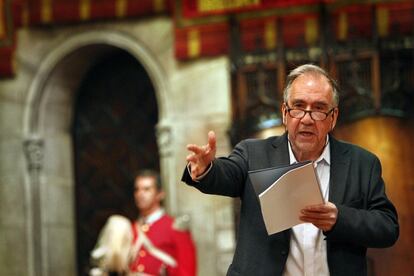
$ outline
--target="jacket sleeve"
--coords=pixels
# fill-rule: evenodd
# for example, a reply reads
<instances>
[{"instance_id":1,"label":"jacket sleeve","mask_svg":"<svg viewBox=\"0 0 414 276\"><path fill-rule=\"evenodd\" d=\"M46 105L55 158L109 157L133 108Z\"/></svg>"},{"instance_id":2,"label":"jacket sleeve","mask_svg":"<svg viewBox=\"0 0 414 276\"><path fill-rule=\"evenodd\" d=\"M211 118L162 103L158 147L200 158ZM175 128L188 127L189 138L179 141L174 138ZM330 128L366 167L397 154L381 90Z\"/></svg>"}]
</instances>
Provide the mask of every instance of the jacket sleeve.
<instances>
[{"instance_id":1,"label":"jacket sleeve","mask_svg":"<svg viewBox=\"0 0 414 276\"><path fill-rule=\"evenodd\" d=\"M391 246L397 241L399 234L398 216L395 207L387 197L385 193L385 187L384 182L381 176L381 164L377 157L370 160L369 171L365 172L369 177L363 179L355 177L348 184L359 188L353 188L358 195L358 199L352 201L337 205L338 211L338 216L336 224L332 230L326 234L329 241L350 243L361 246L378 248ZM353 183L357 181L369 183Z\"/></svg>"},{"instance_id":2,"label":"jacket sleeve","mask_svg":"<svg viewBox=\"0 0 414 276\"><path fill-rule=\"evenodd\" d=\"M248 169L247 145L246 141L242 141L236 146L231 154L227 157L221 157L214 160L210 171L198 182L192 180L187 168L186 166L181 180L189 185L193 186L198 189L203 193L237 197L241 195L247 175Z\"/></svg>"}]
</instances>

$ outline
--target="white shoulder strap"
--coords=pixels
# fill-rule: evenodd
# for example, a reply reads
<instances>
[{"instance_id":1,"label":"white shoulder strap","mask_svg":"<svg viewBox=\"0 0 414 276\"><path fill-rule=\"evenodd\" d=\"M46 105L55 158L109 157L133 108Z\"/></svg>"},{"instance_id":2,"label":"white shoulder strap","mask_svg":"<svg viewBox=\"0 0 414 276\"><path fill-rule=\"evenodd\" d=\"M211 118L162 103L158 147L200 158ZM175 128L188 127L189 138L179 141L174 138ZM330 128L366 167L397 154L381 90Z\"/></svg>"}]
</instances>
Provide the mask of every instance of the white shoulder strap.
<instances>
[{"instance_id":1,"label":"white shoulder strap","mask_svg":"<svg viewBox=\"0 0 414 276\"><path fill-rule=\"evenodd\" d=\"M131 254L131 260L135 259L141 247L143 246L147 249L150 254L160 260L167 265L172 267L176 267L177 263L175 259L171 256L165 252L154 246L153 244L143 231L141 229L137 223L134 225L136 228L138 233L138 237L136 241L133 246Z\"/></svg>"}]
</instances>

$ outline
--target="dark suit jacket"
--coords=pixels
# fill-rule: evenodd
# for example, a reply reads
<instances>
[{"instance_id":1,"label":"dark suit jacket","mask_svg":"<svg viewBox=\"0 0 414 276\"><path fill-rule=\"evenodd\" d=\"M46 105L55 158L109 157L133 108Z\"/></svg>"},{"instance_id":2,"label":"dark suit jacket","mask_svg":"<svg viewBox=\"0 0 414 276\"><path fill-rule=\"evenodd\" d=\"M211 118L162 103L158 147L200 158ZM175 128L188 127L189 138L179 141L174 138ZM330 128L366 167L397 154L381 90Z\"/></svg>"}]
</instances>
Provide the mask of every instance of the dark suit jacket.
<instances>
[{"instance_id":1,"label":"dark suit jacket","mask_svg":"<svg viewBox=\"0 0 414 276\"><path fill-rule=\"evenodd\" d=\"M369 152L357 146L342 142L330 137L331 165L329 201L334 203L338 209L337 223L331 231L326 233L328 266L331 275L367 275L366 253L367 247L388 247L395 243L399 234L398 220L396 210L385 194L384 182L381 176L381 166L378 158ZM248 139L239 143L228 158L219 158L214 161L210 172L199 182L193 182L186 168L181 180L205 193L235 197L240 197L241 201L240 221L235 254L227 275L262 276L282 275L289 251L291 229L269 236L266 231L258 200L248 176L248 171L253 170L290 164L286 133L279 137L272 137L265 139Z\"/></svg>"}]
</instances>

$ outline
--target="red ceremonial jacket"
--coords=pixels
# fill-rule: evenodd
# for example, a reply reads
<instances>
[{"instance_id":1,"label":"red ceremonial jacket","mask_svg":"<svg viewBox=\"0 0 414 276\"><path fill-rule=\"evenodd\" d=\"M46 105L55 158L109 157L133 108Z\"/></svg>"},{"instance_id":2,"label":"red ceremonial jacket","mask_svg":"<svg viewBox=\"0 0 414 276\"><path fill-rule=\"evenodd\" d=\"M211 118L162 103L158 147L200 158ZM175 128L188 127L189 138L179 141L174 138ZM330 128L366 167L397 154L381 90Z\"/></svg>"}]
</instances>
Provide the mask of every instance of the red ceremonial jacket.
<instances>
[{"instance_id":1,"label":"red ceremonial jacket","mask_svg":"<svg viewBox=\"0 0 414 276\"><path fill-rule=\"evenodd\" d=\"M151 253L145 245L141 246L136 255L136 259L131 262L130 267L130 272L139 272L152 275L165 275L165 270L168 276L196 276L196 256L195 247L188 229L179 229L174 223L174 219L167 214L163 214L159 219L149 224L140 225L138 222L134 222L132 226L134 238L133 243L137 241L139 233L137 227L140 227L142 232L144 233L155 247L172 257L176 261L177 265L173 267L163 263L160 259L153 255Z\"/></svg>"}]
</instances>

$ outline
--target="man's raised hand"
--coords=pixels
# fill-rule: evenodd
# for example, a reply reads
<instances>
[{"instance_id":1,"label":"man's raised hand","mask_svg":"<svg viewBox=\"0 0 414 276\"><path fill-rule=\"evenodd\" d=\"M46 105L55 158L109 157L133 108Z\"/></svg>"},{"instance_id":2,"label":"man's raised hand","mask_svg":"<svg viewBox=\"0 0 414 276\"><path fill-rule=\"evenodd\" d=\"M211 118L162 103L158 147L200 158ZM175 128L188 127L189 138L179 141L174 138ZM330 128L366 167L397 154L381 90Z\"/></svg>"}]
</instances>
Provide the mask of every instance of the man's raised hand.
<instances>
[{"instance_id":1,"label":"man's raised hand","mask_svg":"<svg viewBox=\"0 0 414 276\"><path fill-rule=\"evenodd\" d=\"M211 162L215 159L216 149L216 136L213 131L209 131L208 136L208 142L205 146L200 146L193 144L188 144L187 149L192 152L188 155L186 159L190 165L190 171L191 177L194 181L199 176L203 174L209 167Z\"/></svg>"}]
</instances>

